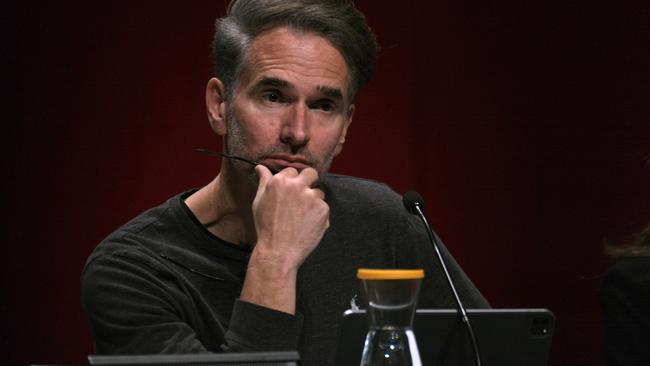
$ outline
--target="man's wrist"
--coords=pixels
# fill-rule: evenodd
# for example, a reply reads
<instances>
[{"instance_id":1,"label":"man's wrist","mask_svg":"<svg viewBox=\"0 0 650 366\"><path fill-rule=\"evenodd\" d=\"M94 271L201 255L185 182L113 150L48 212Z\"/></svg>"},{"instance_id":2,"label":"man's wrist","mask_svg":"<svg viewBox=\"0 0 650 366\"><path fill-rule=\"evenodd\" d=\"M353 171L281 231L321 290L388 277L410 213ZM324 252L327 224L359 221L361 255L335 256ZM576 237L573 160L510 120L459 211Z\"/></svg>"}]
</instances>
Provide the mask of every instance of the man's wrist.
<instances>
[{"instance_id":1,"label":"man's wrist","mask_svg":"<svg viewBox=\"0 0 650 366\"><path fill-rule=\"evenodd\" d=\"M291 264L287 264L286 259L273 253L269 253L265 250L257 247L253 252L250 258L243 287L240 298L241 300L276 310L291 314L295 314L295 301L296 287L297 267Z\"/></svg>"},{"instance_id":2,"label":"man's wrist","mask_svg":"<svg viewBox=\"0 0 650 366\"><path fill-rule=\"evenodd\" d=\"M259 274L266 277L270 280L278 279L285 280L286 278L295 277L302 263L298 260L292 257L290 253L273 249L273 245L270 245L259 239L252 252L248 262L248 269L253 269L259 271Z\"/></svg>"}]
</instances>

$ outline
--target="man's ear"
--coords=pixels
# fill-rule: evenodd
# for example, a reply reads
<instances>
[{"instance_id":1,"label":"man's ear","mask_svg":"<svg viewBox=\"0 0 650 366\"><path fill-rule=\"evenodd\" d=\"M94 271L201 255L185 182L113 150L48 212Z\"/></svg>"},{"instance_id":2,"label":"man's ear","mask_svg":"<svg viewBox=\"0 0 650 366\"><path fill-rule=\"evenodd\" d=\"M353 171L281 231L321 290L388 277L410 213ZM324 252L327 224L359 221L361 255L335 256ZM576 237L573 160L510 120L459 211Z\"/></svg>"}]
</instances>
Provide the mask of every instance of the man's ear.
<instances>
[{"instance_id":1,"label":"man's ear","mask_svg":"<svg viewBox=\"0 0 650 366\"><path fill-rule=\"evenodd\" d=\"M224 136L227 132L226 115L227 108L226 107L226 97L224 85L219 79L213 77L208 82L206 88L206 106L208 119L212 129L220 136Z\"/></svg>"},{"instance_id":2,"label":"man's ear","mask_svg":"<svg viewBox=\"0 0 650 366\"><path fill-rule=\"evenodd\" d=\"M355 105L351 104L348 109L345 122L337 143L336 148L335 146L334 156L337 156L342 150L345 141L348 128L352 121L355 109Z\"/></svg>"}]
</instances>

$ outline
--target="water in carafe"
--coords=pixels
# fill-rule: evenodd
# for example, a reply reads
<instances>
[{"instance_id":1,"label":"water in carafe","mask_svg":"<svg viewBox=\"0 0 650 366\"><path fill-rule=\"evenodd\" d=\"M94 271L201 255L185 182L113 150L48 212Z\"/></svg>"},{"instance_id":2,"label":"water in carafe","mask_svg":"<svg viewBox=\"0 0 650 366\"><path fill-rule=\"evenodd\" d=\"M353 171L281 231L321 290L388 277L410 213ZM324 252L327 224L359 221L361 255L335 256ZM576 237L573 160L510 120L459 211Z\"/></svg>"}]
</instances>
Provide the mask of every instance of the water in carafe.
<instances>
[{"instance_id":1,"label":"water in carafe","mask_svg":"<svg viewBox=\"0 0 650 366\"><path fill-rule=\"evenodd\" d=\"M367 334L362 355L361 366L421 366L421 361L412 325L418 298L421 280L425 273L421 270L391 270L359 269L357 275L363 285L367 301L367 312L369 323L369 330Z\"/></svg>"}]
</instances>

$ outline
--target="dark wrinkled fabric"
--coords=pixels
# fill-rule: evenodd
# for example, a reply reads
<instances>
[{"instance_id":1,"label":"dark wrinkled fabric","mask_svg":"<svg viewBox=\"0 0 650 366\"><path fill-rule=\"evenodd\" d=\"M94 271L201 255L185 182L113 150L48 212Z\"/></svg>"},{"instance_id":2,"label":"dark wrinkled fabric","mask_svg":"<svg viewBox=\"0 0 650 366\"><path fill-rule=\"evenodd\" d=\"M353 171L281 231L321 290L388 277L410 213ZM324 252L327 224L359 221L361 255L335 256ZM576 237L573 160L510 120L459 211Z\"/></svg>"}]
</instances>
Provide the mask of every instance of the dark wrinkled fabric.
<instances>
[{"instance_id":1,"label":"dark wrinkled fabric","mask_svg":"<svg viewBox=\"0 0 650 366\"><path fill-rule=\"evenodd\" d=\"M357 268L424 268L426 277L422 286L419 308L455 308L455 304L418 217L406 213L398 195L384 185L363 179L327 174L318 182L330 207L330 226L319 245L306 260L298 273L296 315L291 315L238 300L251 250L221 240L204 229L183 202L193 191L185 192L138 216L102 241L88 259L82 278L82 302L96 342L98 354L190 353L201 352L299 350L303 365L326 365L334 363L338 324L343 311L349 308L351 299L358 294L357 303L364 304L356 273ZM489 305L446 250L442 248L458 290L468 308L481 308Z\"/></svg>"}]
</instances>

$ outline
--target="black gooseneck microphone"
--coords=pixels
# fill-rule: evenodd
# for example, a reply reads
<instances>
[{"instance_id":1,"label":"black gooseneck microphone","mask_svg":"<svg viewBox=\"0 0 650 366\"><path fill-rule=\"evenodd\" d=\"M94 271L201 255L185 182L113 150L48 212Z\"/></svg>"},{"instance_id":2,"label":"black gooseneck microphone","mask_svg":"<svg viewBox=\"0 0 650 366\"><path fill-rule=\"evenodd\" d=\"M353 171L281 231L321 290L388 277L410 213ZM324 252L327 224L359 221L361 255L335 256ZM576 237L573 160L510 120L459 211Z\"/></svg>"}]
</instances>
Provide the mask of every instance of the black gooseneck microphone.
<instances>
[{"instance_id":1,"label":"black gooseneck microphone","mask_svg":"<svg viewBox=\"0 0 650 366\"><path fill-rule=\"evenodd\" d=\"M462 321L465 325L471 339L476 365L481 366L480 355L474 332L465 309L454 285L443 258L439 249L439 244L423 213L424 201L421 195L417 192L413 191L408 191L403 196L403 203L407 211L418 216L426 227L429 238L437 256L442 269L446 277L447 281L456 301Z\"/></svg>"}]
</instances>

